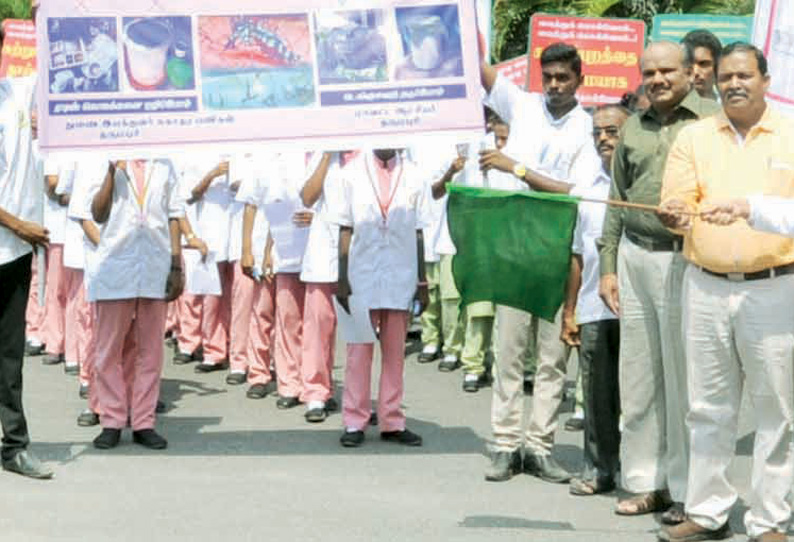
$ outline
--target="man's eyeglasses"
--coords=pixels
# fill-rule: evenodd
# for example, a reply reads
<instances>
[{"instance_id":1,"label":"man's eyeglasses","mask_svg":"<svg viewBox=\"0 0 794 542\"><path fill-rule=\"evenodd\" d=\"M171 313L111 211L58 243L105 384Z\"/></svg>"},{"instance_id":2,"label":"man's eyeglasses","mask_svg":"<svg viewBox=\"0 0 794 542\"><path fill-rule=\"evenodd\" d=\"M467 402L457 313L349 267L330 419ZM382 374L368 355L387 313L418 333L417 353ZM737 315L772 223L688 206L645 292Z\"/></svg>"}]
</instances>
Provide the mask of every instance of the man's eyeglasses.
<instances>
[{"instance_id":1,"label":"man's eyeglasses","mask_svg":"<svg viewBox=\"0 0 794 542\"><path fill-rule=\"evenodd\" d=\"M592 133L593 137L595 138L599 137L603 132L609 137L615 138L619 136L620 132L619 128L615 126L608 126L602 128L598 127L594 127Z\"/></svg>"}]
</instances>

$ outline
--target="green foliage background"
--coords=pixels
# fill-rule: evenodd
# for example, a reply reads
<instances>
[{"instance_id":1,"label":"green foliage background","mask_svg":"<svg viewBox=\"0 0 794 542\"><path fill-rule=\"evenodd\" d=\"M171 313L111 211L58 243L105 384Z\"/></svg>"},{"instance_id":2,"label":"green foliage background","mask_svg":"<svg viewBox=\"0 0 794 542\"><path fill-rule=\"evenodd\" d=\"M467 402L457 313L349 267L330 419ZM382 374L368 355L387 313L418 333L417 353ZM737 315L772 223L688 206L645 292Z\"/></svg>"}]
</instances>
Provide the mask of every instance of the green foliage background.
<instances>
[{"instance_id":1,"label":"green foliage background","mask_svg":"<svg viewBox=\"0 0 794 542\"><path fill-rule=\"evenodd\" d=\"M0 20L8 18L23 19L30 18L30 0L0 0Z\"/></svg>"},{"instance_id":2,"label":"green foliage background","mask_svg":"<svg viewBox=\"0 0 794 542\"><path fill-rule=\"evenodd\" d=\"M494 0L493 22L494 26L493 61L507 60L526 53L528 45L528 30L530 17L537 12L568 14L568 15L641 18L650 26L652 18L655 14L670 13L705 13L727 15L750 15L754 12L755 0Z\"/></svg>"}]
</instances>

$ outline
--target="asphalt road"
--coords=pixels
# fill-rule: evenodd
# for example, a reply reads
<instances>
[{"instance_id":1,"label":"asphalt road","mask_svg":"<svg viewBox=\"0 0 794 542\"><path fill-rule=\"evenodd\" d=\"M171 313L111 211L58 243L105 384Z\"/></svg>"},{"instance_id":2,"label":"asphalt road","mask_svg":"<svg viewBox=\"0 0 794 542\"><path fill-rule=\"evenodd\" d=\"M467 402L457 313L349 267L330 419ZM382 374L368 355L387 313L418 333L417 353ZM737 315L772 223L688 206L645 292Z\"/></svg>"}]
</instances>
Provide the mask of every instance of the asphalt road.
<instances>
[{"instance_id":1,"label":"asphalt road","mask_svg":"<svg viewBox=\"0 0 794 542\"><path fill-rule=\"evenodd\" d=\"M566 485L552 485L523 474L506 483L484 482L485 440L489 433L490 388L471 395L461 392L461 373L442 374L432 365L419 365L413 352L407 359L405 405L409 428L425 437L424 447L411 449L379 441L376 428L371 428L362 449L340 448L341 416L335 413L324 424L310 425L303 420L303 406L289 411L277 410L274 396L258 401L245 398L245 386L227 386L223 374L196 375L191 366L174 366L167 357L161 393L170 410L159 417L158 428L169 440L169 449L157 453L133 444L127 430L118 449L97 451L90 444L100 429L77 427L76 418L84 404L77 395L77 379L63 375L62 367L43 367L40 357L26 360L25 400L35 451L56 470L56 479L44 483L0 472L0 540L5 542L51 540L100 541L218 540L387 541L593 541L626 542L653 541L658 524L655 517L621 518L612 512L617 495L572 498ZM572 470L581 464L581 434L559 430L556 456ZM745 430L739 442L732 476L745 496L748 483L752 437ZM731 517L733 532L744 533L741 506ZM342 375L343 358L339 354L336 374Z\"/></svg>"}]
</instances>

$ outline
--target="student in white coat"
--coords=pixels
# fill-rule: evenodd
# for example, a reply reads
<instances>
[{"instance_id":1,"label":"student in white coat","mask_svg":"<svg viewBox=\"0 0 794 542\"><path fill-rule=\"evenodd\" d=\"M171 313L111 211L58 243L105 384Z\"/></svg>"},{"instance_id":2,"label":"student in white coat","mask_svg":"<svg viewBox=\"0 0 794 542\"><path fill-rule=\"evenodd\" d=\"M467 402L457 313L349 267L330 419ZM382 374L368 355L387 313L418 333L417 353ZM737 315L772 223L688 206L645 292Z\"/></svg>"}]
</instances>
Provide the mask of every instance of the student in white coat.
<instances>
[{"instance_id":1,"label":"student in white coat","mask_svg":"<svg viewBox=\"0 0 794 542\"><path fill-rule=\"evenodd\" d=\"M184 204L178 197L178 180L171 161L158 159L111 162L100 185L92 192L91 209L93 218L100 226L100 240L96 255L96 272L89 285L89 300L96 302L97 353L95 386L102 409L100 419L103 429L94 442L95 448L108 449L117 446L129 416L135 442L152 449L164 449L168 442L154 431L156 406L158 399L163 358L162 340L168 302L178 297L184 286L179 219L184 216ZM125 342L131 335L137 349L132 367L122 368L131 361L122 357Z\"/></svg>"},{"instance_id":2,"label":"student in white coat","mask_svg":"<svg viewBox=\"0 0 794 542\"><path fill-rule=\"evenodd\" d=\"M407 328L414 300L419 300L419 313L427 303L428 296L423 254L423 229L428 226L428 185L410 161L406 160L394 148L363 152L346 168L340 184L339 205L332 211L331 220L340 226L338 300L342 307L349 312L352 295L356 306L368 307L373 327L377 330L382 353L382 362L377 413L383 440L410 446L420 446L423 438L405 428L405 416L401 409L404 387L404 351ZM361 446L371 415L371 377L374 343L348 343L343 404L343 421L345 430L339 442L346 447Z\"/></svg>"}]
</instances>

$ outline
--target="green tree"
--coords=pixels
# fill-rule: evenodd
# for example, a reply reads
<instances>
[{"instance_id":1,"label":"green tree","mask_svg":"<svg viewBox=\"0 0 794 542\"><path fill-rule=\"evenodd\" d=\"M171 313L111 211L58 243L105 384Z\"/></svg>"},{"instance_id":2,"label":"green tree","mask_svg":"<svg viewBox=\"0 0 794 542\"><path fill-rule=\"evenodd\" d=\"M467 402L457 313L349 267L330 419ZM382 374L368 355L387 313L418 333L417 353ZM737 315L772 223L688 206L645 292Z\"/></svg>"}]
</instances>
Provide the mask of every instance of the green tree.
<instances>
[{"instance_id":1,"label":"green tree","mask_svg":"<svg viewBox=\"0 0 794 542\"><path fill-rule=\"evenodd\" d=\"M0 0L0 20L8 18L23 19L28 19L31 15L31 7L30 0Z\"/></svg>"},{"instance_id":2,"label":"green tree","mask_svg":"<svg viewBox=\"0 0 794 542\"><path fill-rule=\"evenodd\" d=\"M617 17L642 18L649 26L654 15L664 13L705 13L729 15L745 15L754 13L755 0L495 0L493 19L494 23L493 60L498 61L509 59L526 53L528 45L528 34L529 22L532 15L539 12L600 17Z\"/></svg>"}]
</instances>

